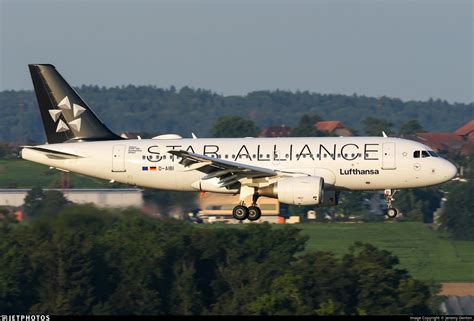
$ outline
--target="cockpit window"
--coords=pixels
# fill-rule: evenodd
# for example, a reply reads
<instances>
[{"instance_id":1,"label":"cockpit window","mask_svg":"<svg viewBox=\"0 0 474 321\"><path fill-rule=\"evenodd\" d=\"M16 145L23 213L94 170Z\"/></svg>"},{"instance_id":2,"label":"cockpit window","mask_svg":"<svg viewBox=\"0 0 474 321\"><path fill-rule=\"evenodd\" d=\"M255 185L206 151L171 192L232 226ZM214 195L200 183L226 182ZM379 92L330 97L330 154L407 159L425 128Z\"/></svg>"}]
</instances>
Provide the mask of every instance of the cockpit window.
<instances>
[{"instance_id":1,"label":"cockpit window","mask_svg":"<svg viewBox=\"0 0 474 321\"><path fill-rule=\"evenodd\" d=\"M420 158L420 151L415 151L414 154L414 158Z\"/></svg>"},{"instance_id":2,"label":"cockpit window","mask_svg":"<svg viewBox=\"0 0 474 321\"><path fill-rule=\"evenodd\" d=\"M422 150L424 151L421 151L422 158L430 157L430 154L426 151Z\"/></svg>"},{"instance_id":3,"label":"cockpit window","mask_svg":"<svg viewBox=\"0 0 474 321\"><path fill-rule=\"evenodd\" d=\"M431 155L433 157L439 157L439 156L436 152L432 151L428 151L429 155Z\"/></svg>"}]
</instances>

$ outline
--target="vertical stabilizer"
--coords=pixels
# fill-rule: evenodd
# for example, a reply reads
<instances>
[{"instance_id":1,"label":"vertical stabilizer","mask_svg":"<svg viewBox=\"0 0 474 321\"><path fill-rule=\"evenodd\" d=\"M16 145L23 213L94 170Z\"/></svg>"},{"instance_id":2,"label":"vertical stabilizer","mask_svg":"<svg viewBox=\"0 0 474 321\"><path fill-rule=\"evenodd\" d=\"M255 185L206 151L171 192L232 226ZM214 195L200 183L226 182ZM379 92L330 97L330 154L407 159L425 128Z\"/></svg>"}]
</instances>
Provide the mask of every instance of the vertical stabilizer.
<instances>
[{"instance_id":1,"label":"vertical stabilizer","mask_svg":"<svg viewBox=\"0 0 474 321\"><path fill-rule=\"evenodd\" d=\"M30 64L29 67L46 135L49 144L68 142L81 141L112 140L118 140L122 138L111 131L103 124L89 107L57 71L53 65L45 64Z\"/></svg>"}]
</instances>

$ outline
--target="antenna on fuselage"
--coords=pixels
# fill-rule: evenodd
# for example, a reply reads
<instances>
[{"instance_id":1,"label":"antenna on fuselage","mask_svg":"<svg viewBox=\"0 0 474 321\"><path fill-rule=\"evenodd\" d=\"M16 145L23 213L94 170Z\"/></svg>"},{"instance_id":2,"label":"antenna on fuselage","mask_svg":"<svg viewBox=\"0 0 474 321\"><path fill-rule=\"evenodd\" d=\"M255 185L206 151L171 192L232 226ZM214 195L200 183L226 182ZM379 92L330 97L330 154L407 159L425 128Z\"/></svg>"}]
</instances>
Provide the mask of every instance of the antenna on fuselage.
<instances>
[{"instance_id":1,"label":"antenna on fuselage","mask_svg":"<svg viewBox=\"0 0 474 321\"><path fill-rule=\"evenodd\" d=\"M383 138L384 137L388 137L384 131L382 131Z\"/></svg>"}]
</instances>

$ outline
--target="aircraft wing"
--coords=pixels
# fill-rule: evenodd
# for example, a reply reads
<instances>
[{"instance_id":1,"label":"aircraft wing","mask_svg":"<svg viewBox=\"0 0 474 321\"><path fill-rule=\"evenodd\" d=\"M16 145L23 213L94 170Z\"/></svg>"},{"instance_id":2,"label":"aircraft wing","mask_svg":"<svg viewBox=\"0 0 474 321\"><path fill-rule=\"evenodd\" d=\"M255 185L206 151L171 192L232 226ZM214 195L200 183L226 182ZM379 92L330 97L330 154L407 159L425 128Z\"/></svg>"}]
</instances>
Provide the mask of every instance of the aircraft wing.
<instances>
[{"instance_id":1,"label":"aircraft wing","mask_svg":"<svg viewBox=\"0 0 474 321\"><path fill-rule=\"evenodd\" d=\"M219 178L221 186L224 187L230 186L236 183L243 178L257 178L277 176L277 172L271 169L244 164L220 159L199 154L192 153L181 150L173 150L168 152L173 155L181 158L179 163L185 166L189 171L196 170L208 174L201 179L205 180L213 178Z\"/></svg>"}]
</instances>

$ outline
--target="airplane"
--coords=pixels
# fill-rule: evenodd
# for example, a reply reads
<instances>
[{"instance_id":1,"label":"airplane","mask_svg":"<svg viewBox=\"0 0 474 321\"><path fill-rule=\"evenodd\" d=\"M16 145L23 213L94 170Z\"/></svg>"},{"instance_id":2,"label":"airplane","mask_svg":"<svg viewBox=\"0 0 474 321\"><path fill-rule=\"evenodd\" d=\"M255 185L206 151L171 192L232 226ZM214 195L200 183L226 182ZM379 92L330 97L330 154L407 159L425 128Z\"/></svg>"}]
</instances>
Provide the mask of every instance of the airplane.
<instances>
[{"instance_id":1,"label":"airplane","mask_svg":"<svg viewBox=\"0 0 474 321\"><path fill-rule=\"evenodd\" d=\"M418 142L384 135L380 137L348 137L220 138L183 138L179 135L167 134L147 139L125 139L112 132L95 114L87 104L51 64L30 64L29 67L47 139L47 144L32 146L22 146L20 154L23 159L42 164L61 170L147 188L182 191L239 194L239 202L233 209L233 217L240 221L244 220L257 221L262 215L257 201L260 196L275 198L281 203L301 205L334 206L338 204L341 191L383 190L387 209L385 214L390 218L396 217L399 211L391 205L397 190L423 187L445 183L456 176L457 168L447 160L443 159L429 147ZM252 197L252 204L245 204L245 199Z\"/></svg>"}]
</instances>

